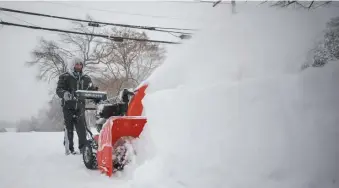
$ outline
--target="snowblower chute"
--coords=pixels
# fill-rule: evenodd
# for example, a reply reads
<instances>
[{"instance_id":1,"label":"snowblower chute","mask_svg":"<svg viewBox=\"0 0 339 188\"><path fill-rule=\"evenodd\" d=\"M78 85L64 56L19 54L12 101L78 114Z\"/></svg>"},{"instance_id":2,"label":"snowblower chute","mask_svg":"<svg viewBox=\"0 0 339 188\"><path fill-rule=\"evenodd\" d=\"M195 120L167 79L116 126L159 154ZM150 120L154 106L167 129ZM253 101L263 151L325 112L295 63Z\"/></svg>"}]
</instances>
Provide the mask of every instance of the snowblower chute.
<instances>
[{"instance_id":1,"label":"snowblower chute","mask_svg":"<svg viewBox=\"0 0 339 188\"><path fill-rule=\"evenodd\" d=\"M135 91L131 100L128 104L128 109L124 108L124 104L118 103L102 103L101 109L97 116L97 127L99 127L99 135L92 136L86 145L83 152L83 159L85 166L89 169L99 169L100 171L108 176L112 176L113 173L117 171L123 170L125 166L130 162L129 155L131 154L135 156L136 152L132 145L132 141L140 136L147 121L146 117L141 116L143 109L142 100L145 95L145 91L148 85L144 85Z\"/></svg>"}]
</instances>

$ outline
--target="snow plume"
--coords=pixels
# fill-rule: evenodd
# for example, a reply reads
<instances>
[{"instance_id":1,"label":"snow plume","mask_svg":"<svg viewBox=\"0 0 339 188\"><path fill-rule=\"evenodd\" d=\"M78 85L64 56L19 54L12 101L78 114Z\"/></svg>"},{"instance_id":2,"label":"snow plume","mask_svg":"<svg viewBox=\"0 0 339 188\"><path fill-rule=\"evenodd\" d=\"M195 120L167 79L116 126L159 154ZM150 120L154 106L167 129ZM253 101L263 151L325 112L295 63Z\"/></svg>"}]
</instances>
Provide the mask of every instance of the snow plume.
<instances>
[{"instance_id":1,"label":"snow plume","mask_svg":"<svg viewBox=\"0 0 339 188\"><path fill-rule=\"evenodd\" d=\"M320 9L312 12L282 9L249 8L238 6L238 14L232 16L223 9L215 9L214 21L207 25L204 30L185 44L171 49L166 62L154 72L148 81L150 85L144 100L145 114L148 118L145 135L141 138L148 150L155 151L134 172L134 179L131 183L133 187L161 188L185 187L204 188L208 187L269 188L337 188L339 184L339 139L338 114L339 108L339 88L337 83L339 79L339 66L337 61L320 69L310 69L299 73L299 69L315 39L321 35L321 31L330 17L331 9ZM147 141L153 145L147 145Z\"/></svg>"}]
</instances>

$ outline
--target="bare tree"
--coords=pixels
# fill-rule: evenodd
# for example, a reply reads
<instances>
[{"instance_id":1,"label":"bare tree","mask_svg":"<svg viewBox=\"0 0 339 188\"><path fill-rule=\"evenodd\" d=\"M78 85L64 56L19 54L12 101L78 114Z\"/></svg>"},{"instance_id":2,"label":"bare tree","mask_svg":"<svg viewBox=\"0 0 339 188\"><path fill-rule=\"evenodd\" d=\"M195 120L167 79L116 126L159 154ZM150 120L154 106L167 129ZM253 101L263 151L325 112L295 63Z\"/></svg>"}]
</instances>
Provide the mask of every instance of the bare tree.
<instances>
[{"instance_id":1,"label":"bare tree","mask_svg":"<svg viewBox=\"0 0 339 188\"><path fill-rule=\"evenodd\" d=\"M301 8L308 9L312 9L331 4L333 2L331 1L264 1L260 4L268 3L273 7L282 7L282 8L294 6L294 8Z\"/></svg>"},{"instance_id":2,"label":"bare tree","mask_svg":"<svg viewBox=\"0 0 339 188\"><path fill-rule=\"evenodd\" d=\"M336 18L332 18L327 24L327 28L325 36L325 41L324 43L325 47L329 52L329 53L337 59L339 59L339 17L334 17Z\"/></svg>"},{"instance_id":3,"label":"bare tree","mask_svg":"<svg viewBox=\"0 0 339 188\"><path fill-rule=\"evenodd\" d=\"M306 64L302 65L302 70L307 68L310 67L321 67L325 65L330 61L339 59L339 17L334 17L336 18L332 18L327 24L327 27L325 31L325 34L322 40L316 44L314 48L309 51L308 58Z\"/></svg>"},{"instance_id":4,"label":"bare tree","mask_svg":"<svg viewBox=\"0 0 339 188\"><path fill-rule=\"evenodd\" d=\"M319 7L326 6L334 3L332 2L334 1L296 1L298 0L292 1L274 1L264 0L259 3L259 5L265 4L269 4L272 7L276 7L285 8L290 7L306 9L311 10L309 9L314 9ZM232 3L226 2L223 3L223 2L219 0L217 1L200 1L202 2L209 3L213 3L213 5L211 6L215 7L220 4L231 4L231 8L232 14L235 14L236 12L236 4L235 0L230 0L231 2ZM246 0L245 3L249 2Z\"/></svg>"},{"instance_id":5,"label":"bare tree","mask_svg":"<svg viewBox=\"0 0 339 188\"><path fill-rule=\"evenodd\" d=\"M102 38L91 35L95 33L95 27L92 27L80 22L72 22L73 30L79 32L86 33L89 35L76 35L65 33L60 34L61 40L62 43L67 45L72 49L71 51L74 56L82 58L84 62L84 69L85 73L94 73L98 70L95 65L99 64L109 53L105 50L105 46L106 40ZM87 20L94 20L89 16L87 16Z\"/></svg>"},{"instance_id":6,"label":"bare tree","mask_svg":"<svg viewBox=\"0 0 339 188\"><path fill-rule=\"evenodd\" d=\"M55 78L61 74L66 71L67 65L67 59L71 57L72 57L72 53L70 51L60 47L56 42L52 41L48 41L44 39L40 39L39 47L33 50L32 55L33 56L33 60L26 63L29 66L36 66L39 68L39 72L37 76L38 80L46 80L50 81L50 80Z\"/></svg>"},{"instance_id":7,"label":"bare tree","mask_svg":"<svg viewBox=\"0 0 339 188\"><path fill-rule=\"evenodd\" d=\"M160 65L164 57L165 50L158 44L144 41L138 41L127 40L117 43L108 43L106 50L110 53L105 62L106 70L112 78L106 77L109 79L113 79L116 81L112 83L116 85L119 81L118 91L123 87L134 87L147 77L156 67ZM109 34L113 34L114 36L130 38L148 39L147 35L143 32L138 32L134 30L125 28L123 29L114 28L105 32Z\"/></svg>"},{"instance_id":8,"label":"bare tree","mask_svg":"<svg viewBox=\"0 0 339 188\"><path fill-rule=\"evenodd\" d=\"M125 81L124 78L118 78L110 77L112 78L106 77L97 77L93 79L93 80L100 89L101 90L103 90L107 92L109 98L113 98L113 97L117 96L117 93L120 89L123 82Z\"/></svg>"},{"instance_id":9,"label":"bare tree","mask_svg":"<svg viewBox=\"0 0 339 188\"><path fill-rule=\"evenodd\" d=\"M59 33L60 39L59 43L52 41L48 41L42 38L40 41L38 46L32 51L33 60L26 63L29 66L36 66L39 68L39 72L37 76L39 80L49 81L55 78L66 71L67 71L67 64L69 60L75 57L81 57L84 61L84 69L85 73L93 73L98 70L94 65L99 63L101 58L105 56L104 52L105 52L103 41L101 38L90 35L95 33L94 28L79 22L72 22L73 30L81 32L88 33L88 35L60 34ZM92 18L87 15L87 19L92 20Z\"/></svg>"},{"instance_id":10,"label":"bare tree","mask_svg":"<svg viewBox=\"0 0 339 188\"><path fill-rule=\"evenodd\" d=\"M323 41L317 43L314 48L309 51L306 58L306 63L303 64L301 68L301 70L303 70L310 67L321 67L325 65L328 61L332 59L331 57L332 57L331 55L325 47Z\"/></svg>"}]
</instances>

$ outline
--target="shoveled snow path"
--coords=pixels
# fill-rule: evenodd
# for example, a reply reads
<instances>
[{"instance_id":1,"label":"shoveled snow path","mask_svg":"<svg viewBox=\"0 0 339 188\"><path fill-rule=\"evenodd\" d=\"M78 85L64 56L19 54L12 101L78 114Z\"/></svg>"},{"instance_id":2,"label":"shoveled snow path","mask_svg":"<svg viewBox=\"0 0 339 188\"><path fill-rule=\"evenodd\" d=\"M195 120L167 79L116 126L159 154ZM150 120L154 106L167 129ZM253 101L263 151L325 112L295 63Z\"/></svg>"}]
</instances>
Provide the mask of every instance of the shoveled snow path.
<instances>
[{"instance_id":1,"label":"shoveled snow path","mask_svg":"<svg viewBox=\"0 0 339 188\"><path fill-rule=\"evenodd\" d=\"M68 187L75 188L88 188L109 187L113 186L116 187L126 181L124 178L109 178L97 171L87 170L83 163L81 155L75 155L65 156L62 141L63 137L63 133L57 132L58 133L33 132L31 133L0 133L0 146L1 150L0 161L0 187L7 188L35 188L39 187L58 188Z\"/></svg>"}]
</instances>

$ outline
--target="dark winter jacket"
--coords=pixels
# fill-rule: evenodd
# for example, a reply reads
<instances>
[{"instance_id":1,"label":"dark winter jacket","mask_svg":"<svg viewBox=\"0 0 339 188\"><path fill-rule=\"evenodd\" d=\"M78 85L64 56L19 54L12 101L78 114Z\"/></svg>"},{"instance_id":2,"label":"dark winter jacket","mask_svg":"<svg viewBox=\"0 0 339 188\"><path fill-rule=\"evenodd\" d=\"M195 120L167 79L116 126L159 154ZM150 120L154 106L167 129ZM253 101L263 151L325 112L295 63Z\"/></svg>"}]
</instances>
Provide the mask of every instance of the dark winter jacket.
<instances>
[{"instance_id":1,"label":"dark winter jacket","mask_svg":"<svg viewBox=\"0 0 339 188\"><path fill-rule=\"evenodd\" d=\"M65 102L63 98L66 91L70 92L73 96L76 90L94 90L94 87L89 87L92 82L91 78L87 75L76 76L68 72L65 73L59 76L59 79L57 83L56 93L62 100L62 105L65 107L71 108L73 106L73 102L75 101L67 101ZM83 102L85 101L81 101L79 102Z\"/></svg>"}]
</instances>

